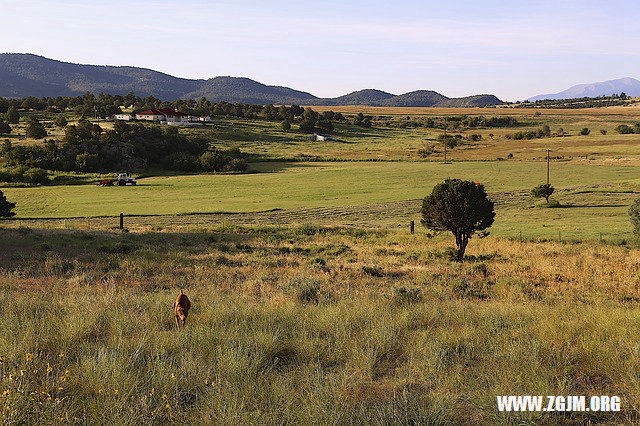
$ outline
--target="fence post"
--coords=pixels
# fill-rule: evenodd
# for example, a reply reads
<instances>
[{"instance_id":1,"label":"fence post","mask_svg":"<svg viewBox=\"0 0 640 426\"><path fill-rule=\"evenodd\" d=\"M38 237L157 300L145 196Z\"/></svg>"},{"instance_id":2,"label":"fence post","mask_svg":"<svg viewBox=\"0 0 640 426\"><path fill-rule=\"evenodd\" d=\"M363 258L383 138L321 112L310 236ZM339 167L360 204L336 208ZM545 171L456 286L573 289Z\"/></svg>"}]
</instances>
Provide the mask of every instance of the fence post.
<instances>
[{"instance_id":1,"label":"fence post","mask_svg":"<svg viewBox=\"0 0 640 426\"><path fill-rule=\"evenodd\" d=\"M412 220L410 222L410 233L413 234L415 233L415 222L416 221Z\"/></svg>"},{"instance_id":2,"label":"fence post","mask_svg":"<svg viewBox=\"0 0 640 426\"><path fill-rule=\"evenodd\" d=\"M121 231L124 227L124 214L122 213L120 213L120 218L119 229L121 229Z\"/></svg>"}]
</instances>

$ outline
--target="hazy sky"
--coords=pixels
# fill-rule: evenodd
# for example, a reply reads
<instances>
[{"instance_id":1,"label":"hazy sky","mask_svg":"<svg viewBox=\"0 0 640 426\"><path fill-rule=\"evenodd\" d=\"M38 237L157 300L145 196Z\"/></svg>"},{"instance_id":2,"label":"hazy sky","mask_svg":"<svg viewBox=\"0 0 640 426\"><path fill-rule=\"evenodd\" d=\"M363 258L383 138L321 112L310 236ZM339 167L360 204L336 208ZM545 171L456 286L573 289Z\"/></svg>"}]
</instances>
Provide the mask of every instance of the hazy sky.
<instances>
[{"instance_id":1,"label":"hazy sky","mask_svg":"<svg viewBox=\"0 0 640 426\"><path fill-rule=\"evenodd\" d=\"M520 1L516 0L448 1L371 0L363 1L331 0L309 1L101 0L0 0L0 52L28 52L71 62L107 65L130 65L150 68L181 77L206 78L221 75L245 76L267 84L285 85L321 96L334 96L365 88L377 88L397 94L418 89L432 89L448 96L462 96L481 93L492 93L505 100L523 99L540 93L556 92L575 84L627 77L640 78L640 4L636 1L586 0Z\"/></svg>"}]
</instances>

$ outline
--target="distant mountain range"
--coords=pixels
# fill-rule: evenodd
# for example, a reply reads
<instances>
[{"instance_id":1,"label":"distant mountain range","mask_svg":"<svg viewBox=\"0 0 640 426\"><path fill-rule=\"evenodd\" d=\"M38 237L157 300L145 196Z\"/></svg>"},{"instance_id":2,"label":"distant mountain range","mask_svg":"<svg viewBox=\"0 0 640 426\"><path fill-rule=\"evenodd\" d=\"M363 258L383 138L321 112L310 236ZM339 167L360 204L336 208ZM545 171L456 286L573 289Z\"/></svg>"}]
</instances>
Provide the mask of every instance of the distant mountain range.
<instances>
[{"instance_id":1,"label":"distant mountain range","mask_svg":"<svg viewBox=\"0 0 640 426\"><path fill-rule=\"evenodd\" d=\"M593 98L601 96L609 96L615 94L619 94L623 92L630 97L635 97L640 96L640 81L633 78L621 78L623 79L612 80L601 82L586 84L581 84L573 86L561 92L553 94L538 95L527 99L530 101L549 99L553 100L558 99L567 99L588 97Z\"/></svg>"},{"instance_id":2,"label":"distant mountain range","mask_svg":"<svg viewBox=\"0 0 640 426\"><path fill-rule=\"evenodd\" d=\"M495 96L486 94L459 98L449 98L434 91L422 90L397 95L373 89L366 89L335 98L319 98L309 93L285 87L265 85L247 78L233 77L217 77L205 80L183 79L149 69L124 66L104 66L73 64L54 60L35 55L6 53L0 55L0 96L13 98L30 96L41 97L72 96L81 95L88 91L96 94L100 92L123 95L132 92L141 97L152 96L164 100L208 98L212 102L221 101L257 104L342 105L398 106L415 107L463 107L497 105L503 102Z\"/></svg>"}]
</instances>

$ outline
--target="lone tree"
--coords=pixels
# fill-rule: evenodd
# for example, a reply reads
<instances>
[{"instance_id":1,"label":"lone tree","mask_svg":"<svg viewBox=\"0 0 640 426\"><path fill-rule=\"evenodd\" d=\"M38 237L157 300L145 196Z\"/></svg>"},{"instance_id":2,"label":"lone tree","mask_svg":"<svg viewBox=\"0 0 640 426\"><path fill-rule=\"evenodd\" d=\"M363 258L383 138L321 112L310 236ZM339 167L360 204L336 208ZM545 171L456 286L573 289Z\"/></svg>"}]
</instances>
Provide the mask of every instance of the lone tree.
<instances>
[{"instance_id":1,"label":"lone tree","mask_svg":"<svg viewBox=\"0 0 640 426\"><path fill-rule=\"evenodd\" d=\"M47 132L43 125L37 119L32 119L27 126L26 131L26 136L30 138L41 139L47 136Z\"/></svg>"},{"instance_id":2,"label":"lone tree","mask_svg":"<svg viewBox=\"0 0 640 426\"><path fill-rule=\"evenodd\" d=\"M629 214L630 220L634 228L634 233L636 236L640 236L640 199L636 199L632 204L629 210Z\"/></svg>"},{"instance_id":3,"label":"lone tree","mask_svg":"<svg viewBox=\"0 0 640 426\"><path fill-rule=\"evenodd\" d=\"M8 108L8 109L5 117L7 122L12 124L16 124L20 122L19 121L20 116L18 110L14 107L12 106Z\"/></svg>"},{"instance_id":4,"label":"lone tree","mask_svg":"<svg viewBox=\"0 0 640 426\"><path fill-rule=\"evenodd\" d=\"M580 133L581 135L586 136L590 134L590 129L589 129L585 127L585 128L582 129Z\"/></svg>"},{"instance_id":5,"label":"lone tree","mask_svg":"<svg viewBox=\"0 0 640 426\"><path fill-rule=\"evenodd\" d=\"M549 202L549 198L554 192L555 188L549 184L541 184L541 185L534 187L531 191L531 195L536 198L545 198L547 205Z\"/></svg>"},{"instance_id":6,"label":"lone tree","mask_svg":"<svg viewBox=\"0 0 640 426\"><path fill-rule=\"evenodd\" d=\"M422 213L422 224L429 229L436 231L449 231L455 236L457 249L457 259L462 261L469 240L475 232L489 228L493 224L495 215L493 202L488 199L484 186L476 182L453 179L448 179L434 187L432 193L423 200Z\"/></svg>"},{"instance_id":7,"label":"lone tree","mask_svg":"<svg viewBox=\"0 0 640 426\"><path fill-rule=\"evenodd\" d=\"M0 191L0 217L11 217L15 215L15 214L12 210L15 208L16 204L8 201L4 195L2 191Z\"/></svg>"}]
</instances>

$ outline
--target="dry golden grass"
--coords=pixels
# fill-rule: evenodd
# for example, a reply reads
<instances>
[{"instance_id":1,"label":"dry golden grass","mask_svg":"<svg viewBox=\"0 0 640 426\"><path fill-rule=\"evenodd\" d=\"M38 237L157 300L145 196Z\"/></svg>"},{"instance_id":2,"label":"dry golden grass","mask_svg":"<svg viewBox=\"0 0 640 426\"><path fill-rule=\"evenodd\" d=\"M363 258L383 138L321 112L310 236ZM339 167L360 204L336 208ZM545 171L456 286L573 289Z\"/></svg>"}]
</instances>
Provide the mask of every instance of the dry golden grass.
<instances>
[{"instance_id":1,"label":"dry golden grass","mask_svg":"<svg viewBox=\"0 0 640 426\"><path fill-rule=\"evenodd\" d=\"M491 238L471 240L467 262L449 261L449 237L433 238L399 232L307 227L220 227L189 232L133 232L0 229L0 418L3 423L141 423L304 424L308 423L407 424L484 424L626 422L637 420L640 403L637 358L640 250L602 244L531 243ZM620 395L623 409L617 413L573 413L570 418L558 413L497 413L495 396L504 394L577 395ZM184 288L194 304L186 329L178 334L173 328L170 306L179 288Z\"/></svg>"}]
</instances>

